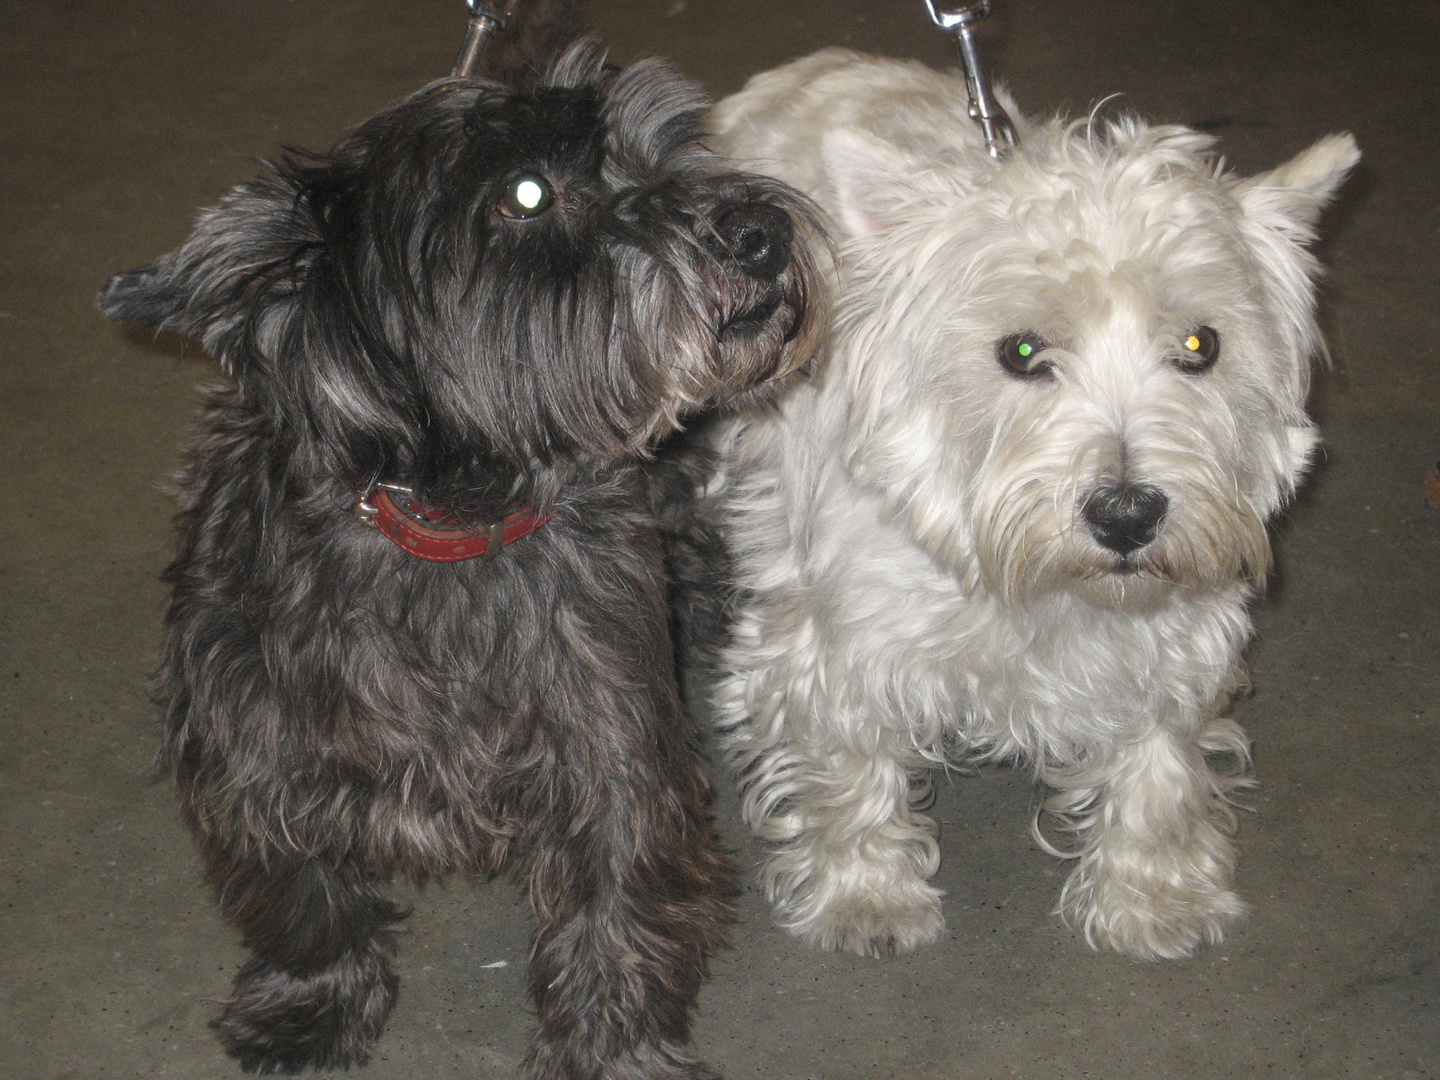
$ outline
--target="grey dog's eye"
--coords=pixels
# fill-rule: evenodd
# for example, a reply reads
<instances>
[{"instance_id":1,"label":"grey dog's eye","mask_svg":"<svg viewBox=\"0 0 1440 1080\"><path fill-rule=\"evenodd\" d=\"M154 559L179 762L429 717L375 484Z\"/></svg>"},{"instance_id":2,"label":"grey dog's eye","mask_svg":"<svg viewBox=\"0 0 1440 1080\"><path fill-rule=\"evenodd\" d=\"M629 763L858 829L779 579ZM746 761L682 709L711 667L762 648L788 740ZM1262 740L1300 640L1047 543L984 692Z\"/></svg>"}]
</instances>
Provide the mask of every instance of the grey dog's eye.
<instances>
[{"instance_id":1,"label":"grey dog's eye","mask_svg":"<svg viewBox=\"0 0 1440 1080\"><path fill-rule=\"evenodd\" d=\"M554 194L550 184L544 177L536 173L527 172L516 176L509 183L498 204L498 210L503 216L514 219L534 218L546 212L554 202Z\"/></svg>"},{"instance_id":2,"label":"grey dog's eye","mask_svg":"<svg viewBox=\"0 0 1440 1080\"><path fill-rule=\"evenodd\" d=\"M1213 366L1219 357L1220 345L1218 332L1212 327L1202 325L1197 327L1182 340L1182 353L1175 358L1176 367L1187 373L1199 373L1207 370Z\"/></svg>"},{"instance_id":3,"label":"grey dog's eye","mask_svg":"<svg viewBox=\"0 0 1440 1080\"><path fill-rule=\"evenodd\" d=\"M1044 338L1033 332L1025 332L1007 336L997 344L997 354L999 362L1010 373L1021 376L1035 376L1051 370L1052 366L1049 362L1037 360L1038 355L1050 346Z\"/></svg>"}]
</instances>

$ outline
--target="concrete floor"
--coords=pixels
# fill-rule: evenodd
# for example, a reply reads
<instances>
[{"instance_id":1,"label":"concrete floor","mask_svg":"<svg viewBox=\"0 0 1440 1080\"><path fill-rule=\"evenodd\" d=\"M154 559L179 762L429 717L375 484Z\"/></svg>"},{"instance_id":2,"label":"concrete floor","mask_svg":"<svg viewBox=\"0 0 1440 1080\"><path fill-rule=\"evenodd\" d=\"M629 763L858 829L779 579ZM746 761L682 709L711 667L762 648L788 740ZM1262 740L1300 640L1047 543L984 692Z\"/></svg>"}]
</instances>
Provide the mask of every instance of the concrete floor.
<instances>
[{"instance_id":1,"label":"concrete floor","mask_svg":"<svg viewBox=\"0 0 1440 1080\"><path fill-rule=\"evenodd\" d=\"M1440 6L1430 0L1366 3L1335 0L998 0L987 57L1030 110L1079 109L1110 93L1149 116L1216 125L1232 162L1247 172L1275 163L1331 129L1353 130L1367 159L1324 226L1333 371L1319 380L1314 406L1326 435L1325 461L1277 532L1281 571L1251 656L1257 693L1236 708L1255 740L1259 791L1243 824L1240 884L1255 913L1223 947L1188 962L1150 966L1093 954L1050 914L1063 871L1026 839L1033 790L1005 770L959 779L939 792L949 935L918 955L884 963L807 951L772 927L750 879L734 941L702 996L696 1043L733 1080L927 1080L931 1078L1440 1077L1440 897L1439 518L1422 503L1421 483L1440 450L1440 253ZM0 1078L235 1077L204 1025L211 998L224 994L242 953L211 905L167 788L146 778L155 735L143 685L157 648L170 505L162 486L208 361L159 347L100 318L92 295L110 272L140 264L182 240L192 215L282 142L324 148L348 125L448 69L463 28L460 0L208 3L9 0L0 13L0 448L10 505L0 539ZM405 989L369 1078L511 1077L532 1025L521 978L530 916L513 885L456 883L416 895L401 963ZM621 57L667 53L719 94L737 88L748 74L830 43L949 64L952 47L925 21L920 0L614 0L594 5L595 20ZM720 820L744 867L757 856L725 794Z\"/></svg>"}]
</instances>

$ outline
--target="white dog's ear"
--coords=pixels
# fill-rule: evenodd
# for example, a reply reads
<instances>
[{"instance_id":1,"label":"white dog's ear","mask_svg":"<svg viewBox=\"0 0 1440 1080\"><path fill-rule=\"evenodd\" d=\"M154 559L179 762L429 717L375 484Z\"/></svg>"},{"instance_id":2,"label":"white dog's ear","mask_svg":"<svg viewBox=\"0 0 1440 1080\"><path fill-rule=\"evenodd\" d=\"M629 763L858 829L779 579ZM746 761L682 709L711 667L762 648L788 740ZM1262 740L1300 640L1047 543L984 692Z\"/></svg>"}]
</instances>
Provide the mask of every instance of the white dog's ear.
<instances>
[{"instance_id":1,"label":"white dog's ear","mask_svg":"<svg viewBox=\"0 0 1440 1080\"><path fill-rule=\"evenodd\" d=\"M1324 137L1289 161L1270 171L1242 181L1236 188L1236 194L1248 214L1258 222L1275 229L1299 243L1310 243L1315 237L1315 227L1322 209L1332 198L1345 177L1361 158L1354 137L1347 132Z\"/></svg>"},{"instance_id":2,"label":"white dog's ear","mask_svg":"<svg viewBox=\"0 0 1440 1080\"><path fill-rule=\"evenodd\" d=\"M927 163L905 150L858 128L838 128L825 133L820 144L820 155L827 180L834 194L833 215L849 237L863 237L883 233L899 221L922 189L924 179L934 171Z\"/></svg>"}]
</instances>

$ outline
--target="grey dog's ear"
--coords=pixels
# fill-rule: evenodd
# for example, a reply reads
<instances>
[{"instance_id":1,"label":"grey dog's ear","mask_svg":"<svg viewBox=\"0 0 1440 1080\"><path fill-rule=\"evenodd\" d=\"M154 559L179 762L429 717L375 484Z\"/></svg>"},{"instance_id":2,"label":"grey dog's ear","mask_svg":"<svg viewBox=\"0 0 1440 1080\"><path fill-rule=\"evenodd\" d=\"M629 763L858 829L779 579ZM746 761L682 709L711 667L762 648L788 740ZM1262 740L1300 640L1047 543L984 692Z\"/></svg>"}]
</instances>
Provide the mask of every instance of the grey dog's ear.
<instances>
[{"instance_id":1,"label":"grey dog's ear","mask_svg":"<svg viewBox=\"0 0 1440 1080\"><path fill-rule=\"evenodd\" d=\"M114 275L98 295L98 306L108 316L197 338L228 367L234 361L228 354L239 329L262 322L268 309L282 304L296 292L318 239L293 185L276 176L237 187L218 206L202 215L190 237L178 248L145 267Z\"/></svg>"}]
</instances>

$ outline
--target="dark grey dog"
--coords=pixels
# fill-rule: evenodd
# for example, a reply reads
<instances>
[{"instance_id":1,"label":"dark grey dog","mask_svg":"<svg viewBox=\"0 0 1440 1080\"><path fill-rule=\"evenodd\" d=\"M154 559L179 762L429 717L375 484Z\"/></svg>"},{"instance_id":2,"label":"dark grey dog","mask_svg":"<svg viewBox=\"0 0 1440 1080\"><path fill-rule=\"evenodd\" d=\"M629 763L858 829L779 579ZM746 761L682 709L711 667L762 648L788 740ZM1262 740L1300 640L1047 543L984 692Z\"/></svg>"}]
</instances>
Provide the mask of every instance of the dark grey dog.
<instances>
[{"instance_id":1,"label":"dark grey dog","mask_svg":"<svg viewBox=\"0 0 1440 1080\"><path fill-rule=\"evenodd\" d=\"M522 870L538 916L529 972L540 1028L527 1059L534 1077L631 1079L712 1076L682 1048L708 955L720 940L732 883L708 822L706 786L676 691L666 597L665 538L684 509L660 504L653 446L686 416L722 400L767 393L805 362L819 338L812 223L800 198L774 182L736 173L696 142L705 103L697 89L661 61L608 69L597 45L581 40L529 86L445 79L367 122L327 157L293 158L227 196L178 251L110 281L99 299L105 313L201 339L234 380L211 393L185 476L160 689L166 722L164 755L225 912L253 951L214 1026L245 1069L268 1072L364 1063L394 1001L395 907L376 890L390 876Z\"/></svg>"}]
</instances>

